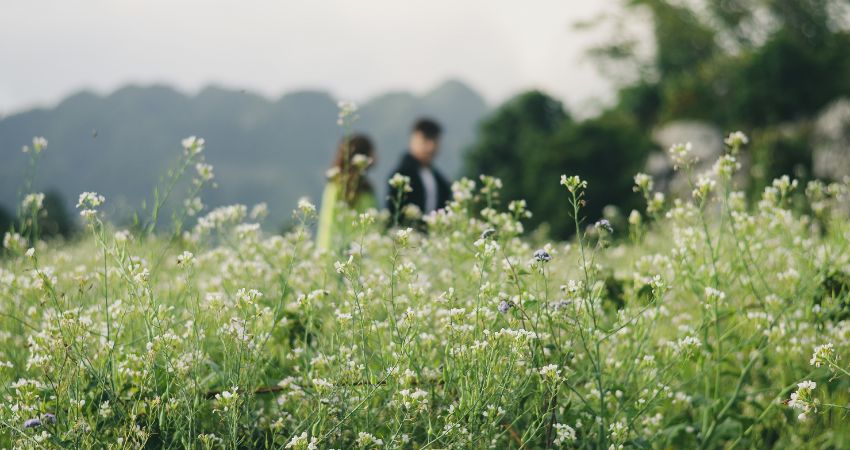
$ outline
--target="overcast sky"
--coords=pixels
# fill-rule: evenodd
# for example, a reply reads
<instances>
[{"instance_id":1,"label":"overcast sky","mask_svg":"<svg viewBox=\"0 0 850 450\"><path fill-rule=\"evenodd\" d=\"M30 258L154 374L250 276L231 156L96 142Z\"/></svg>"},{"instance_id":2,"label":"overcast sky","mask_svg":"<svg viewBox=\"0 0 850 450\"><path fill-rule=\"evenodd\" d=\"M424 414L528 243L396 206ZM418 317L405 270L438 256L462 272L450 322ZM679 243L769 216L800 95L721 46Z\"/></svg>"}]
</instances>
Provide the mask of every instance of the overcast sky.
<instances>
[{"instance_id":1,"label":"overcast sky","mask_svg":"<svg viewBox=\"0 0 850 450\"><path fill-rule=\"evenodd\" d=\"M472 85L493 104L525 88L539 87L566 101L572 108L582 108L611 96L611 85L601 78L583 52L590 44L600 41L599 33L579 32L571 27L576 21L589 19L615 4L616 0L304 0L300 1L222 0L0 0L0 116L34 106L49 106L76 90L87 88L106 94L127 83L167 83L191 94L209 83L251 90L273 97L298 88L326 89L337 97L359 101L388 90L406 89L419 93L448 78L458 78Z\"/></svg>"}]
</instances>

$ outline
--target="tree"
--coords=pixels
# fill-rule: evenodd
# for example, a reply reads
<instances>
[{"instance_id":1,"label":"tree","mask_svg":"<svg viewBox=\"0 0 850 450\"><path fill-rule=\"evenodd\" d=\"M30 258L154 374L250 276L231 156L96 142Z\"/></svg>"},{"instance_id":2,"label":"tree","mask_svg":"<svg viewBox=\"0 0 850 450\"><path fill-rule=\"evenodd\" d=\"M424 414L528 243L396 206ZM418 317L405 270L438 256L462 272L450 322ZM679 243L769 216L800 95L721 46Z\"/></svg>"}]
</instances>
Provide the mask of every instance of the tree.
<instances>
[{"instance_id":1,"label":"tree","mask_svg":"<svg viewBox=\"0 0 850 450\"><path fill-rule=\"evenodd\" d=\"M473 176L480 174L494 175L505 181L502 193L503 203L512 200L525 199L534 215L528 224L531 228L547 223L554 238L566 238L574 231L563 188L559 184L560 174L576 174L589 181L592 187L588 192L586 214L591 221L600 218L604 207L611 204L626 208L636 206L637 197L631 192L632 176L642 168L647 155L652 148L652 143L633 116L619 112L612 112L581 122L572 121L559 102L536 90L522 94L506 103L481 124L478 141L468 154L467 173Z\"/></svg>"},{"instance_id":2,"label":"tree","mask_svg":"<svg viewBox=\"0 0 850 450\"><path fill-rule=\"evenodd\" d=\"M754 137L765 136L768 142L755 151L753 160L759 175L751 179L750 192L760 192L765 184L792 167L799 173L811 173L811 149L805 124L834 99L850 95L850 16L846 0L700 0L689 2L666 0L627 0L622 13L627 16L639 8L651 14L655 52L650 58L636 53L634 42L624 42L625 33L612 37L610 42L592 49L592 54L599 58L602 68L611 64L610 59L632 62L640 77L619 89L618 101L611 109L632 115L648 133L668 121L686 119L706 121L728 131L744 129Z\"/></svg>"},{"instance_id":3,"label":"tree","mask_svg":"<svg viewBox=\"0 0 850 450\"><path fill-rule=\"evenodd\" d=\"M75 223L67 211L66 204L61 194L56 190L49 190L45 195L42 214L39 220L40 237L45 238L56 237L60 236L66 238L71 237L76 230Z\"/></svg>"},{"instance_id":4,"label":"tree","mask_svg":"<svg viewBox=\"0 0 850 450\"><path fill-rule=\"evenodd\" d=\"M526 200L530 209L535 213L547 206L539 197L539 186L532 168L539 166L533 162L548 145L547 143L560 127L573 122L560 102L539 91L531 91L519 95L507 102L484 119L480 125L476 143L467 151L465 173L473 179L482 174L495 176L505 181L501 194L503 202L521 199ZM530 222L533 227L542 222L544 214L533 216Z\"/></svg>"},{"instance_id":5,"label":"tree","mask_svg":"<svg viewBox=\"0 0 850 450\"><path fill-rule=\"evenodd\" d=\"M2 235L13 227L14 223L14 219L12 214L11 214L6 210L0 206L0 235Z\"/></svg>"},{"instance_id":6,"label":"tree","mask_svg":"<svg viewBox=\"0 0 850 450\"><path fill-rule=\"evenodd\" d=\"M534 159L529 172L537 182L536 190L542 205L546 205L545 209L532 210L536 213L543 213L541 219L549 223L553 237L567 238L574 230L563 187L557 184L561 174L578 175L590 184L586 194L586 205L583 212L589 221L594 221L602 217L604 207L611 205L626 211L640 206L640 199L632 190L634 174L642 170L648 155L654 146L648 135L631 115L613 111L587 120L562 127L549 141L539 157Z\"/></svg>"},{"instance_id":7,"label":"tree","mask_svg":"<svg viewBox=\"0 0 850 450\"><path fill-rule=\"evenodd\" d=\"M481 124L478 140L468 153L467 175L490 174L505 180L502 201L525 199L534 215L529 224L530 228L548 222L553 237L565 238L573 228L558 179L562 173L579 175L589 182L585 212L591 221L601 216L606 205L615 205L626 211L640 204L631 190L633 175L642 170L652 146L651 131L670 120L693 119L706 121L725 129L745 129L754 137L751 193L758 192L775 177L790 172L804 177L811 173L811 153L806 122L835 97L850 96L850 37L847 14L833 14L846 0L706 0L690 2L667 0L626 0L626 14L639 7L651 13L655 52L649 59L635 53L636 46L624 32L614 36L609 44L590 50L604 60L632 60L640 77L620 87L615 104L597 117L579 122L573 121L558 101L538 91L528 92L508 101Z\"/></svg>"}]
</instances>

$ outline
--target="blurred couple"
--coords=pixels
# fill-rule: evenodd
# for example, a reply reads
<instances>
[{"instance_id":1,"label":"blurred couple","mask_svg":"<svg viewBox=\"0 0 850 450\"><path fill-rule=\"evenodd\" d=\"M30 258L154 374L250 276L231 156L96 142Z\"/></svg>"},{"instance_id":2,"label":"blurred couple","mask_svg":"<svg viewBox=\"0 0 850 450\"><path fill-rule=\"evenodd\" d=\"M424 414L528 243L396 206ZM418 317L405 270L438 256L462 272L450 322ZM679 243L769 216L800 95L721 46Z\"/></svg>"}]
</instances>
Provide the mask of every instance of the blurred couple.
<instances>
[{"instance_id":1,"label":"blurred couple","mask_svg":"<svg viewBox=\"0 0 850 450\"><path fill-rule=\"evenodd\" d=\"M343 139L339 146L331 168L328 172L328 180L322 197L317 236L317 246L322 249L330 249L334 236L347 231L339 219L339 208L348 208L360 213L379 206L378 198L373 187L366 177L367 172L376 160L376 150L370 138L363 134L354 134ZM438 152L442 129L439 123L429 118L419 118L411 128L408 147L391 176L398 173L409 178L411 190L399 193L398 188L385 183L388 189L384 204L390 213L390 217L395 218L414 208L424 215L444 207L451 197L450 183L432 164ZM397 200L401 194L401 202Z\"/></svg>"}]
</instances>

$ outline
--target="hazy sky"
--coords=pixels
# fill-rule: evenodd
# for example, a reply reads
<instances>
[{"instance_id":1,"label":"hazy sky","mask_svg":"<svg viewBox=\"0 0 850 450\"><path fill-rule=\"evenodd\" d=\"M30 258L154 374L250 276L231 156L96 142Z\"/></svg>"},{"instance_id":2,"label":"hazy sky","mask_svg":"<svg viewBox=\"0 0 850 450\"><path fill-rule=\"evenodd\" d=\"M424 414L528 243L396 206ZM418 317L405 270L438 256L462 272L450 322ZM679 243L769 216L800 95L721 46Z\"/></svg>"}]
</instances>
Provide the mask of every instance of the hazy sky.
<instances>
[{"instance_id":1,"label":"hazy sky","mask_svg":"<svg viewBox=\"0 0 850 450\"><path fill-rule=\"evenodd\" d=\"M610 96L611 88L584 55L584 49L605 37L572 29L574 21L592 18L617 0L304 0L300 1L138 0L0 0L0 116L36 105L50 105L77 89L88 88L105 94L126 83L166 82L192 94L207 83L249 89L272 97L297 88L319 88L345 99L361 100L388 90L405 89L420 92L447 78L458 78L472 84L493 104L524 88L538 87L558 96L574 107L582 107Z\"/></svg>"}]
</instances>

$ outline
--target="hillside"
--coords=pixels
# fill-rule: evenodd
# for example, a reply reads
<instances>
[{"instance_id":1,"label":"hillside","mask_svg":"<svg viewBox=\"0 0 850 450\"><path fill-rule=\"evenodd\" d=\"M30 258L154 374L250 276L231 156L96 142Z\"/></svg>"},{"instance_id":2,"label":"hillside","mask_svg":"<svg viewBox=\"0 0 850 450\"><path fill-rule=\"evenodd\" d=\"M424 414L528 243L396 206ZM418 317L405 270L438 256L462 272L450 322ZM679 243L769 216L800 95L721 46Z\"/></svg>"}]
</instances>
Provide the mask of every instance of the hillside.
<instances>
[{"instance_id":1,"label":"hillside","mask_svg":"<svg viewBox=\"0 0 850 450\"><path fill-rule=\"evenodd\" d=\"M69 97L53 108L26 111L0 119L0 154L5 162L0 168L0 205L13 211L28 158L19 150L35 136L45 136L51 144L39 166L34 188L41 191L53 189L70 196L83 191L97 191L106 195L113 218L127 217L153 195L150 188L179 156L181 138L192 134L206 138L207 161L214 166L219 188L205 193L204 202L211 206L235 203L253 204L265 200L271 209L270 223L276 225L286 221L298 198L306 195L318 201L325 171L343 131L336 124L337 100L324 91L298 91L273 100L248 92L209 86L195 95L187 95L167 86L127 86L105 96L83 91ZM402 92L387 93L360 104L360 118L354 129L369 133L378 145L379 161L371 176L382 193L384 181L405 145L409 124L418 115L432 115L444 124L446 130L438 165L450 175L459 172L462 150L473 141L477 122L488 110L483 98L471 88L458 81L448 81L421 95ZM68 197L64 200L70 208L76 199Z\"/></svg>"}]
</instances>

